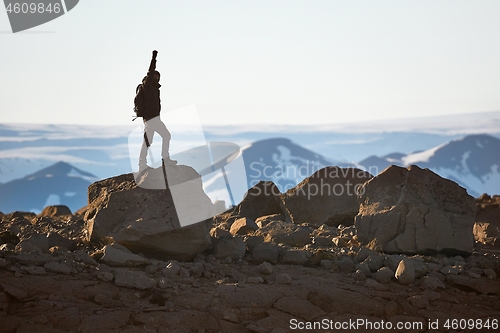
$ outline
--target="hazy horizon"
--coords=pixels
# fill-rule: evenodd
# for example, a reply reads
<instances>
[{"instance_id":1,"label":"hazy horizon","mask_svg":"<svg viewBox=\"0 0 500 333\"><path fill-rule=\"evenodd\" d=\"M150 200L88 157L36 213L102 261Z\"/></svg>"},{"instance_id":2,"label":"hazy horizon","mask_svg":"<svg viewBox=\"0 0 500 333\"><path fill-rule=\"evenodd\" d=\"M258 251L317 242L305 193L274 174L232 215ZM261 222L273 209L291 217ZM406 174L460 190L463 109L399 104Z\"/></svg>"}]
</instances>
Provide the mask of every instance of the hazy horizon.
<instances>
[{"instance_id":1,"label":"hazy horizon","mask_svg":"<svg viewBox=\"0 0 500 333\"><path fill-rule=\"evenodd\" d=\"M452 118L456 115L500 110L500 46L500 22L497 18L500 2L488 1L427 1L411 2L389 1L275 1L161 2L123 0L118 3L84 0L65 15L28 31L12 34L6 12L0 11L0 36L4 51L0 56L1 122L103 125L129 125L131 121L135 88L147 71L153 48L159 51L157 68L162 74L162 113L196 104L202 124L218 126L258 124L281 125L330 125L401 118L410 120L419 116L442 115Z\"/></svg>"}]
</instances>

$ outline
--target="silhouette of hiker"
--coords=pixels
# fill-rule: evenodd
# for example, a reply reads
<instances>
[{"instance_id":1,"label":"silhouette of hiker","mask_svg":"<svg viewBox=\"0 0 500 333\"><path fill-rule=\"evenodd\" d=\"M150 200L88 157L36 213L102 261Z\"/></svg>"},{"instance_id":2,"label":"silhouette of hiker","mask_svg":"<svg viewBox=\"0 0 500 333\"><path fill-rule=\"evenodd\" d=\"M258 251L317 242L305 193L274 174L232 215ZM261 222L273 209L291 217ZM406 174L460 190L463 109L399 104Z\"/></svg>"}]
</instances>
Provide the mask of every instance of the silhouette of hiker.
<instances>
[{"instance_id":1,"label":"silhouette of hiker","mask_svg":"<svg viewBox=\"0 0 500 333\"><path fill-rule=\"evenodd\" d=\"M169 150L171 135L165 125L160 118L161 105L160 98L160 89L161 85L159 84L160 74L156 69L156 59L158 52L154 49L147 76L143 77L142 86L145 102L143 115L142 115L144 123L144 138L141 149L139 159L139 173L147 168L147 155L149 146L152 144L154 133L158 133L162 138L162 158L165 165L174 165L178 162L170 159Z\"/></svg>"}]
</instances>

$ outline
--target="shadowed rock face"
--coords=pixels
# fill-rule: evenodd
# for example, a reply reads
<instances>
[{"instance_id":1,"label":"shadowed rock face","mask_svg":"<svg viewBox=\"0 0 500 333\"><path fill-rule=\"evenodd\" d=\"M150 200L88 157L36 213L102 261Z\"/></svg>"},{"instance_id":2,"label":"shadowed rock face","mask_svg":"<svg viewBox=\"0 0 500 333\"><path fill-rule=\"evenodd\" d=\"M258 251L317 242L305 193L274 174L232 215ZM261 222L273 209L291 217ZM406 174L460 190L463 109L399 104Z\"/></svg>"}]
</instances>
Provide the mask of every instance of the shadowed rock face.
<instances>
[{"instance_id":1,"label":"shadowed rock face","mask_svg":"<svg viewBox=\"0 0 500 333\"><path fill-rule=\"evenodd\" d=\"M122 175L94 183L89 188L89 203L85 217L89 240L101 244L108 244L116 242L135 252L143 253L149 256L165 258L169 257L182 260L190 260L197 254L202 252L210 246L210 237L205 223L195 223L182 228L179 218L180 213L183 219L187 213L190 221L200 222L212 216L213 206L210 200L203 191L200 178L192 176L197 174L192 168L185 166L172 166L167 171L173 176L168 178L176 181L169 182L169 188L165 189L165 184L162 169L151 169L138 179L139 184L158 184L158 188L163 184L163 189L146 189L138 186L134 180L133 174ZM184 195L175 200L171 193L175 191ZM178 186L185 186L181 191ZM177 180L187 180L184 183Z\"/></svg>"},{"instance_id":2,"label":"shadowed rock face","mask_svg":"<svg viewBox=\"0 0 500 333\"><path fill-rule=\"evenodd\" d=\"M52 205L54 206L49 206L45 207L39 215L43 217L52 217L64 215L72 215L71 211L67 206L63 205Z\"/></svg>"},{"instance_id":3,"label":"shadowed rock face","mask_svg":"<svg viewBox=\"0 0 500 333\"><path fill-rule=\"evenodd\" d=\"M405 168L391 166L378 176L367 182L361 189L361 204L359 213L355 219L355 224L358 234L358 240L364 245L376 238L384 251L390 253L425 254L440 252L452 254L471 254L474 242L472 231L474 223L476 210L474 198L468 195L465 189L452 181L442 178L428 169L422 169L416 166Z\"/></svg>"},{"instance_id":4,"label":"shadowed rock face","mask_svg":"<svg viewBox=\"0 0 500 333\"><path fill-rule=\"evenodd\" d=\"M356 190L373 176L369 173L355 168L342 168L331 166L319 170L292 189L289 190L281 196L285 213L290 220L297 224L308 222L316 227L325 224L332 226L345 225L352 225L359 210L359 205Z\"/></svg>"}]
</instances>

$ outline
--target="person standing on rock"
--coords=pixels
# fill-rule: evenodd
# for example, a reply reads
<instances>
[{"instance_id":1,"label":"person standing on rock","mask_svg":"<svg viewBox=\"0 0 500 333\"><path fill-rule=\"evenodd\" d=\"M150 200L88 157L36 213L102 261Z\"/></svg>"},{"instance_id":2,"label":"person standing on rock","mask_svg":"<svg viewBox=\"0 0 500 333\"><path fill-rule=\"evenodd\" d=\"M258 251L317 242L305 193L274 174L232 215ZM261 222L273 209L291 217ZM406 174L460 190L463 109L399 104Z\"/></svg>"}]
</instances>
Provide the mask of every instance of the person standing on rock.
<instances>
[{"instance_id":1,"label":"person standing on rock","mask_svg":"<svg viewBox=\"0 0 500 333\"><path fill-rule=\"evenodd\" d=\"M162 158L165 165L174 165L178 162L170 159L169 148L171 135L167 128L160 118L161 105L160 96L160 74L156 69L156 59L158 52L154 49L149 69L141 84L137 88L137 93L135 101L136 105L138 104L137 100L140 99L141 108L139 116L143 117L144 125L144 138L140 152L139 161L139 173L147 168L147 155L149 146L152 144L154 133L158 133L162 138Z\"/></svg>"}]
</instances>

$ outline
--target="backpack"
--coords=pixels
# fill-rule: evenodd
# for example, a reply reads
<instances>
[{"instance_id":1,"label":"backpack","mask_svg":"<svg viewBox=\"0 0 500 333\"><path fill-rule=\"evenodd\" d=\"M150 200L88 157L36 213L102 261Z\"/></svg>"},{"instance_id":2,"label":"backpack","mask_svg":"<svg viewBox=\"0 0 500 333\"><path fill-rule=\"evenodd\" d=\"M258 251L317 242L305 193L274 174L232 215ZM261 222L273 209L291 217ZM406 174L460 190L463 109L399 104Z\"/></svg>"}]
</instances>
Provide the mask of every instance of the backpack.
<instances>
[{"instance_id":1,"label":"backpack","mask_svg":"<svg viewBox=\"0 0 500 333\"><path fill-rule=\"evenodd\" d=\"M132 120L134 120L138 117L144 117L145 113L146 103L146 99L143 84L139 84L136 89L136 95L134 99L134 109L133 109L136 115L136 117Z\"/></svg>"}]
</instances>

